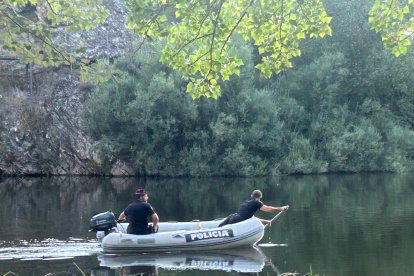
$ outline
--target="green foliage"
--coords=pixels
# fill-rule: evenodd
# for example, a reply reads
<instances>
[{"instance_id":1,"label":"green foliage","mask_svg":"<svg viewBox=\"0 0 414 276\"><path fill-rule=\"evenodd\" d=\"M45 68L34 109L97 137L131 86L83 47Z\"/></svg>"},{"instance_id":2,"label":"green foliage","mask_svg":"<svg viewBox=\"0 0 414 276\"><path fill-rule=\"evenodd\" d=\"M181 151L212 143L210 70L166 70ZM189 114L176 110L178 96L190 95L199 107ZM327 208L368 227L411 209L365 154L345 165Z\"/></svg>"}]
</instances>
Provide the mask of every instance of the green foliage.
<instances>
[{"instance_id":1,"label":"green foliage","mask_svg":"<svg viewBox=\"0 0 414 276\"><path fill-rule=\"evenodd\" d=\"M398 59L392 58L389 54L379 53L371 54L367 59L366 64L366 69L369 73L365 77L365 91L369 92L371 98L375 99L380 105L381 112L385 112L385 110L389 110L388 114L384 115L382 119L389 117L397 116L407 124L414 127L414 95L411 83L414 82L414 77L411 72L414 65L414 61L412 51L405 56ZM364 91L358 91L358 93L364 93Z\"/></svg>"},{"instance_id":2,"label":"green foliage","mask_svg":"<svg viewBox=\"0 0 414 276\"><path fill-rule=\"evenodd\" d=\"M117 68L106 59L101 59L87 66L82 67L83 70L80 79L83 83L87 83L91 85L97 85L106 82L111 79L119 80L123 75L123 71Z\"/></svg>"},{"instance_id":3,"label":"green foliage","mask_svg":"<svg viewBox=\"0 0 414 276\"><path fill-rule=\"evenodd\" d=\"M3 49L17 55L20 60L25 63L33 63L45 66L57 66L63 64L73 64L77 61L75 56L70 54L65 51L65 45L58 45L53 41L55 34L59 31L70 31L68 32L87 30L102 22L107 17L109 13L101 4L100 0L49 1L44 0L9 0L0 2L0 37ZM80 65L86 62L81 60Z\"/></svg>"},{"instance_id":4,"label":"green foliage","mask_svg":"<svg viewBox=\"0 0 414 276\"><path fill-rule=\"evenodd\" d=\"M234 146L226 149L223 155L222 160L222 167L220 171L222 175L241 175L245 176L252 175L263 175L266 167L265 161L261 161L260 157L252 155L246 147L240 143L239 143Z\"/></svg>"},{"instance_id":5,"label":"green foliage","mask_svg":"<svg viewBox=\"0 0 414 276\"><path fill-rule=\"evenodd\" d=\"M143 171L147 174L156 174L171 175L180 174L173 165L179 163L177 152L186 144L185 136L193 121L195 110L194 102L188 97L179 93L173 77L164 73L158 73L147 67L141 72L134 72L134 76L126 76L117 82L111 82L101 86L92 94L89 103L89 112L85 114L85 125L96 139L100 140L102 149L106 149L102 154L110 156L109 160L112 160L114 156L131 161L136 165L137 171ZM121 61L117 63L119 69L123 67L131 67L128 61ZM132 61L138 64L145 62L143 58L138 57Z\"/></svg>"},{"instance_id":6,"label":"green foliage","mask_svg":"<svg viewBox=\"0 0 414 276\"><path fill-rule=\"evenodd\" d=\"M179 161L180 161L179 165L182 169L182 175L199 176L206 176L213 175L217 174L212 169L214 162L211 158L214 156L214 152L212 148L207 147L203 147L194 143L192 146L183 148L183 149L179 154Z\"/></svg>"},{"instance_id":7,"label":"green foliage","mask_svg":"<svg viewBox=\"0 0 414 276\"><path fill-rule=\"evenodd\" d=\"M223 99L218 102L192 100L190 96L179 92L182 83L171 74L159 72L159 64L152 64L141 55L116 62L117 70L127 70L129 74L117 82L112 82L99 86L91 95L88 102L88 110L85 114L84 126L98 142L104 160L112 160L116 157L134 163L136 171L151 175L215 175L219 174L244 175L273 174L277 173L277 159L282 153L282 126L270 91L261 91L253 93L247 88L236 96L237 102L229 102ZM137 64L144 64L138 72L132 69L137 68Z\"/></svg>"},{"instance_id":8,"label":"green foliage","mask_svg":"<svg viewBox=\"0 0 414 276\"><path fill-rule=\"evenodd\" d=\"M414 1L410 0L403 0L399 1L389 0L376 0L369 13L369 22L374 30L381 33L382 40L385 47L391 49L392 54L398 57L407 53L408 47L411 43L410 38L414 31L414 17L413 13L414 9Z\"/></svg>"},{"instance_id":9,"label":"green foliage","mask_svg":"<svg viewBox=\"0 0 414 276\"><path fill-rule=\"evenodd\" d=\"M240 36L235 36L229 46L245 65L240 71L240 75L219 83L222 95L217 101L205 98L193 100L190 94L184 93L187 81L179 78L180 74L157 62L159 56L142 53L114 62L115 69L123 72L117 80L99 86L89 99L89 111L85 119L86 127L98 142L109 163L119 158L134 164L137 172L150 175L272 175L280 173L295 173L300 174L334 172L389 171L396 172L413 170L414 155L413 151L414 94L412 69L414 60L412 50L397 60L377 46L381 38L371 35L358 37L357 43L350 43L334 33L330 40L335 47L319 41L308 41L303 47L310 57L295 58L296 67L265 81L258 79L254 69L256 60L261 58L257 46L246 45ZM335 31L352 36L353 28L365 19L359 14L338 14L343 7L356 9L358 2L341 0L328 6L343 20L349 20L352 24L341 24L334 22ZM368 26L363 26L360 30L369 34Z\"/></svg>"},{"instance_id":10,"label":"green foliage","mask_svg":"<svg viewBox=\"0 0 414 276\"><path fill-rule=\"evenodd\" d=\"M323 173L328 171L328 163L325 161L318 160L316 156L317 156L315 149L310 143L309 139L301 137L294 137L290 143L289 148L289 152L282 162L282 166L281 170L286 173L293 174L298 174Z\"/></svg>"},{"instance_id":11,"label":"green foliage","mask_svg":"<svg viewBox=\"0 0 414 276\"><path fill-rule=\"evenodd\" d=\"M257 2L249 0L239 1L216 1L210 2L177 0L173 1L125 1L130 13L128 27L136 33L146 38L166 41L165 46L162 52L161 61L177 70L184 80L188 82L186 90L194 99L203 96L217 98L221 93L221 86L219 82L229 80L230 75L240 75L240 68L243 62L231 46L231 42L236 34L241 35L245 41L252 42L257 48L262 60L256 65L264 77L270 77L274 71L278 73L293 66L292 59L300 55L299 42L305 38L322 37L332 34L329 25L331 18L327 15L321 0L311 0L300 2L292 0L278 1L265 1Z\"/></svg>"},{"instance_id":12,"label":"green foliage","mask_svg":"<svg viewBox=\"0 0 414 276\"><path fill-rule=\"evenodd\" d=\"M414 130L408 129L398 126L393 126L387 134L387 141L389 141L386 146L385 151L386 151L385 158L385 168L391 171L401 172L408 171L414 171L414 166L412 161L414 158Z\"/></svg>"},{"instance_id":13,"label":"green foliage","mask_svg":"<svg viewBox=\"0 0 414 276\"><path fill-rule=\"evenodd\" d=\"M161 62L176 70L186 84L186 90L195 99L203 96L216 99L222 94L223 84L232 77L239 76L244 61L232 42L240 37L247 43L254 45L258 55L255 61L255 66L264 77L268 78L293 67L294 62L302 53L303 42L332 35L330 24L332 18L325 9L322 0L307 0L303 1L289 0L278 1L274 0L265 1L243 0L222 1L174 0L129 0L125 1L128 11L128 27L139 36L155 43L161 42L162 47ZM39 64L45 66L57 66L63 64L80 64L84 72L83 81L88 81L94 84L106 81L120 72L109 70L111 66L96 64L91 66L87 60L78 60L76 56L66 53L64 45L56 45L53 40L55 33L60 29L70 32L88 30L103 22L108 15L100 0L52 1L40 0L9 0L0 2L0 36L4 49L18 55L22 62ZM328 10L340 14L337 23L332 23L337 28L350 23L356 28L349 28L354 34L339 32L345 41L354 41L356 36L361 45L366 41L367 34L360 15L355 16L352 11L347 13L342 11L348 8L361 6L364 13L362 17L376 32L380 32L384 46L396 56L406 54L414 28L413 21L414 1L375 0L373 5L369 7L369 1L361 5L360 1L336 2L327 2ZM363 35L355 35L357 29ZM347 19L343 14L352 15Z\"/></svg>"},{"instance_id":14,"label":"green foliage","mask_svg":"<svg viewBox=\"0 0 414 276\"><path fill-rule=\"evenodd\" d=\"M375 171L379 170L379 163L380 158L383 154L383 147L384 147L381 136L375 127L373 127L370 121L365 120L358 126L351 125L347 126L346 130L337 137L332 137L332 140L326 145L328 153L331 157L330 167L335 171L349 171L353 172L374 170Z\"/></svg>"},{"instance_id":15,"label":"green foliage","mask_svg":"<svg viewBox=\"0 0 414 276\"><path fill-rule=\"evenodd\" d=\"M343 53L345 57L350 57L354 58L358 57L362 59L368 54L369 54L373 47L382 48L381 42L378 38L377 34L370 29L371 25L368 23L367 16L373 4L373 1L347 0L349 1L325 1L328 14L332 17L331 25L332 31L332 37L317 41L317 43L321 47L313 47L310 49L307 47L303 47L303 56L307 56L311 55L308 50L323 52L323 48L329 47L331 49L335 49L339 52ZM308 45L315 45L315 42L311 41Z\"/></svg>"}]
</instances>

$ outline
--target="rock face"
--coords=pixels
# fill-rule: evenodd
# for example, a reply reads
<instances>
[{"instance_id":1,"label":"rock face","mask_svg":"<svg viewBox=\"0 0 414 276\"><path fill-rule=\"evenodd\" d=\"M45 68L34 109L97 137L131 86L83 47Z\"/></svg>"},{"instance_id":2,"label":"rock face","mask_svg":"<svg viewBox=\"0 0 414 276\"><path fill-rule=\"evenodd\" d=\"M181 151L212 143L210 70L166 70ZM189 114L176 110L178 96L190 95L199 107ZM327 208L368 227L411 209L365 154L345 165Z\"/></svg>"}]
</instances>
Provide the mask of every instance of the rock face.
<instances>
[{"instance_id":1,"label":"rock face","mask_svg":"<svg viewBox=\"0 0 414 276\"><path fill-rule=\"evenodd\" d=\"M36 73L34 83L37 84L32 95L16 87L9 87L3 90L8 93L2 93L1 110L0 114L1 120L0 147L0 172L4 174L55 174L59 175L72 174L101 174L100 161L94 149L93 141L82 132L80 117L83 109L82 102L84 98L79 88L79 82L72 77L74 73L67 69L61 69L55 72Z\"/></svg>"},{"instance_id":2,"label":"rock face","mask_svg":"<svg viewBox=\"0 0 414 276\"><path fill-rule=\"evenodd\" d=\"M119 0L105 0L104 5L110 10L110 14L106 21L95 28L91 30L78 33L73 33L63 32L55 38L55 43L66 46L65 47L69 53L77 48L84 48L86 51L78 53L78 57L95 60L99 58L106 58L111 59L119 56L132 49L133 44L137 37L126 28L126 12L124 2Z\"/></svg>"},{"instance_id":3,"label":"rock face","mask_svg":"<svg viewBox=\"0 0 414 276\"><path fill-rule=\"evenodd\" d=\"M134 175L134 167L119 160L98 154L95 143L82 128L81 116L84 111L84 102L87 97L88 91L79 82L79 72L70 68L51 69L47 68L35 68L33 79L33 90L31 95L27 88L24 65L8 61L0 61L1 72L0 79L0 174L13 175L45 175L96 175L105 174L117 176ZM113 0L105 2L111 11L111 15L105 23L93 30L77 34L62 34L57 40L64 39L69 48L71 44L82 43L88 48L82 55L92 59L117 57L130 50L134 37L125 27L125 10L122 1Z\"/></svg>"}]
</instances>

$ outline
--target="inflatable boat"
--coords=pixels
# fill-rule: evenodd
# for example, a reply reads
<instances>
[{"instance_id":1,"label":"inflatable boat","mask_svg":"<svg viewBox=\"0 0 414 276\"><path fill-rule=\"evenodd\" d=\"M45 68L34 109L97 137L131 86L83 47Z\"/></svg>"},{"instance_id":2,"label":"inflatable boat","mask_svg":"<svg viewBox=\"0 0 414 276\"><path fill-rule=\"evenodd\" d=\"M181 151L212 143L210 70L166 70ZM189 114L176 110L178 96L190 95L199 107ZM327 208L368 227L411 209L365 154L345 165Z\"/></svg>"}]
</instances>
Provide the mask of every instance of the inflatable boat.
<instances>
[{"instance_id":1,"label":"inflatable boat","mask_svg":"<svg viewBox=\"0 0 414 276\"><path fill-rule=\"evenodd\" d=\"M159 228L157 233L145 235L135 235L126 233L128 223L117 223L112 213L108 212L94 216L91 220L91 225L92 231L97 231L97 238L104 236L102 240L103 253L113 253L158 252L208 250L227 249L238 247L245 247L252 246L262 239L264 232L264 227L259 219L253 217L247 220L234 224L218 227L220 220L206 221L176 222L162 222L158 224Z\"/></svg>"},{"instance_id":2,"label":"inflatable boat","mask_svg":"<svg viewBox=\"0 0 414 276\"><path fill-rule=\"evenodd\" d=\"M135 267L155 267L170 270L211 270L231 272L231 271L245 273L258 273L262 271L266 263L267 259L265 255L258 248L252 247L241 248L216 251L187 252L171 253L164 253L126 254L119 255L113 254L101 254L97 257L99 261L100 267L116 268Z\"/></svg>"}]
</instances>

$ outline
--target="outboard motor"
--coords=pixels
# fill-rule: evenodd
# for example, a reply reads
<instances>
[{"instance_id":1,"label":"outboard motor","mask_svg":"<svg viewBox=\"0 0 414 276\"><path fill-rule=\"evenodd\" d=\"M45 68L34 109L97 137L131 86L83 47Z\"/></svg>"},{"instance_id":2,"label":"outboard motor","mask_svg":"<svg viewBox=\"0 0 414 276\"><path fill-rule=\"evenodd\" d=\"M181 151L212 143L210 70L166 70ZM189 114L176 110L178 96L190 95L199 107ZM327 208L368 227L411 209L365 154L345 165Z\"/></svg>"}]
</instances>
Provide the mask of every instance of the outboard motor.
<instances>
[{"instance_id":1,"label":"outboard motor","mask_svg":"<svg viewBox=\"0 0 414 276\"><path fill-rule=\"evenodd\" d=\"M107 235L113 227L116 227L117 223L117 221L113 212L109 211L108 211L96 215L91 218L90 223L90 232L95 232L104 231L105 235Z\"/></svg>"}]
</instances>

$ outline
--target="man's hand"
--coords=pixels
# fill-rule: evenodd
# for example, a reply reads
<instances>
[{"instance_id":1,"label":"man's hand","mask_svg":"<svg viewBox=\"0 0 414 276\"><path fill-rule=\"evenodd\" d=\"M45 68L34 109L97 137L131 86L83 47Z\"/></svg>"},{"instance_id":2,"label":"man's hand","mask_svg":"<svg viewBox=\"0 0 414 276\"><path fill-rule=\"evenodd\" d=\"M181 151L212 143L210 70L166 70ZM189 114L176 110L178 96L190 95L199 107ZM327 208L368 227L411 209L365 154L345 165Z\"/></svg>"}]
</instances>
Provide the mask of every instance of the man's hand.
<instances>
[{"instance_id":1,"label":"man's hand","mask_svg":"<svg viewBox=\"0 0 414 276\"><path fill-rule=\"evenodd\" d=\"M284 211L288 210L289 206L290 205L288 205L280 207L281 212L282 211Z\"/></svg>"},{"instance_id":2,"label":"man's hand","mask_svg":"<svg viewBox=\"0 0 414 276\"><path fill-rule=\"evenodd\" d=\"M154 225L156 226L151 226L151 232L153 233L157 233L159 229L158 225Z\"/></svg>"},{"instance_id":3,"label":"man's hand","mask_svg":"<svg viewBox=\"0 0 414 276\"><path fill-rule=\"evenodd\" d=\"M270 220L260 219L261 223L265 226L269 224L270 222Z\"/></svg>"},{"instance_id":4,"label":"man's hand","mask_svg":"<svg viewBox=\"0 0 414 276\"><path fill-rule=\"evenodd\" d=\"M118 222L122 222L126 221L126 217L123 211L119 216L118 218Z\"/></svg>"}]
</instances>

